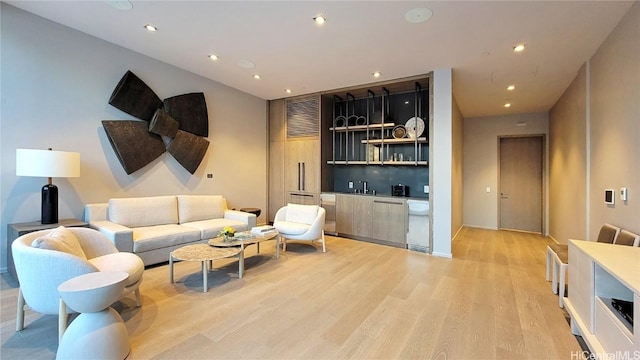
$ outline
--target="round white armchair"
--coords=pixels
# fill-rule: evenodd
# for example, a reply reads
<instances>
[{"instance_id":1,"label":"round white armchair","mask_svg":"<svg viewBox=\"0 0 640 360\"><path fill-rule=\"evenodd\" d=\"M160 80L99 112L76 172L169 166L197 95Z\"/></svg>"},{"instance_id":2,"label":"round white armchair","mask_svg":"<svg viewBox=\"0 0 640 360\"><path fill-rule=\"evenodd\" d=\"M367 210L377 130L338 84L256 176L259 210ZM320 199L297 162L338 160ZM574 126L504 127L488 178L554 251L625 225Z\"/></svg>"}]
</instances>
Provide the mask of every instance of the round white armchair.
<instances>
[{"instance_id":1,"label":"round white armchair","mask_svg":"<svg viewBox=\"0 0 640 360\"><path fill-rule=\"evenodd\" d=\"M87 273L106 271L120 271L128 273L124 291L118 299L135 292L137 306L141 305L139 288L144 270L144 264L137 255L118 251L108 238L96 230L85 228L59 228L52 230L44 230L26 234L16 239L12 244L12 251L19 283L20 284L17 311L16 332L24 329L24 309L25 303L34 311L44 314L59 314L59 339L67 327L67 313L76 311L66 306L60 299L57 289L59 285L68 280Z\"/></svg>"}]
</instances>

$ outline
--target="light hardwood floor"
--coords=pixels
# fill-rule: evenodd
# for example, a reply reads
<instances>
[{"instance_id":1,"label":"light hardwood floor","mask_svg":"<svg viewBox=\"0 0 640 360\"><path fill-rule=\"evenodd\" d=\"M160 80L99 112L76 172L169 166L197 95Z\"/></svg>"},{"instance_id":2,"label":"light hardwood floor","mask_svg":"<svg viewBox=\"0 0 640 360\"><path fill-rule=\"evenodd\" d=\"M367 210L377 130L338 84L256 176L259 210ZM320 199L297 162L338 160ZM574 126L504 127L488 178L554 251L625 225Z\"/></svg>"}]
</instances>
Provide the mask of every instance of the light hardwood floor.
<instances>
[{"instance_id":1,"label":"light hardwood floor","mask_svg":"<svg viewBox=\"0 0 640 360\"><path fill-rule=\"evenodd\" d=\"M209 275L209 292L203 294L200 264L183 262L175 264L177 284L169 284L167 264L147 269L141 287L143 306L136 309L133 296L113 305L125 320L133 347L128 359L338 359L573 359L572 354L581 353L580 345L570 331L565 312L558 308L557 301L544 277L545 247L551 240L532 234L464 228L453 243L453 259L445 259L400 249L328 236L326 254L307 244L291 243L278 261L273 258L274 248L271 242L263 243L261 255L255 255L255 247L249 248L244 279L237 279L237 262L226 260L214 263L216 270ZM57 346L57 317L28 312L25 330L15 333L15 312L17 289L10 275L3 274L1 285L1 359L54 359Z\"/></svg>"}]
</instances>

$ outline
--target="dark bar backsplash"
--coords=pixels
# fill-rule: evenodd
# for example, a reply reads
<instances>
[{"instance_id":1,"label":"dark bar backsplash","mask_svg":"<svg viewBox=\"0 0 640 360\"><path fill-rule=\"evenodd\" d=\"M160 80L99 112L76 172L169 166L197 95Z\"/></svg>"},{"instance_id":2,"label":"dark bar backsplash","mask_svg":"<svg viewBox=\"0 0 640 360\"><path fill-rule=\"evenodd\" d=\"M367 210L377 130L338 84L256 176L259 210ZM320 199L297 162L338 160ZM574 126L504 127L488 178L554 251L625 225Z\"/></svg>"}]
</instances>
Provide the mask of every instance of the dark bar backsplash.
<instances>
[{"instance_id":1,"label":"dark bar backsplash","mask_svg":"<svg viewBox=\"0 0 640 360\"><path fill-rule=\"evenodd\" d=\"M421 166L377 166L355 165L335 165L334 172L334 192L352 193L356 190L361 191L363 188L363 182L367 180L369 192L375 191L379 195L391 195L391 186L401 184L409 187L409 197L422 198L426 198L429 196L424 193L424 186L429 184L428 168ZM353 181L354 185L353 189L348 189L349 181Z\"/></svg>"}]
</instances>

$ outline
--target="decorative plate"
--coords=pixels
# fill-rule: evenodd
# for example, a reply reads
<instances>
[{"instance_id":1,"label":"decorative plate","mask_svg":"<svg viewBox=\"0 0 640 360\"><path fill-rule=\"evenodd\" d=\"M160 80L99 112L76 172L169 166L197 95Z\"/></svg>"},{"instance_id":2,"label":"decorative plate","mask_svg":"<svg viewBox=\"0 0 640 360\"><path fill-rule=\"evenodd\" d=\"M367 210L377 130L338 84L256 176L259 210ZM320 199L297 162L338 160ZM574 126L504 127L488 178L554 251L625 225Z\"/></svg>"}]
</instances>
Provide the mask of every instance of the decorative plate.
<instances>
[{"instance_id":1,"label":"decorative plate","mask_svg":"<svg viewBox=\"0 0 640 360\"><path fill-rule=\"evenodd\" d=\"M405 137L407 133L407 129L402 125L398 125L394 127L392 131L393 138L398 139L400 139Z\"/></svg>"},{"instance_id":2,"label":"decorative plate","mask_svg":"<svg viewBox=\"0 0 640 360\"><path fill-rule=\"evenodd\" d=\"M413 117L407 121L405 125L408 137L413 138L420 137L424 131L425 125L423 120L419 117Z\"/></svg>"}]
</instances>

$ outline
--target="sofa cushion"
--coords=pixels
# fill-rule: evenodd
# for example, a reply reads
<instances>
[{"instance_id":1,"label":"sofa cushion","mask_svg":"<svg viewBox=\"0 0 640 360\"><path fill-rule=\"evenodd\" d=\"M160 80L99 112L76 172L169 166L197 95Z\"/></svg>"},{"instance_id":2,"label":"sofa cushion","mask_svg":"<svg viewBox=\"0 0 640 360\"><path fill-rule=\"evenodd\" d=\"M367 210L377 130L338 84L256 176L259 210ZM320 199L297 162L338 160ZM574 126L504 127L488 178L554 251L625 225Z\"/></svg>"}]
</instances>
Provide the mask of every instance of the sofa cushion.
<instances>
[{"instance_id":1,"label":"sofa cushion","mask_svg":"<svg viewBox=\"0 0 640 360\"><path fill-rule=\"evenodd\" d=\"M158 196L156 197L122 198L109 200L109 208L108 213L110 221L128 227L139 227L172 224L178 224L178 215L177 198L174 196Z\"/></svg>"},{"instance_id":2,"label":"sofa cushion","mask_svg":"<svg viewBox=\"0 0 640 360\"><path fill-rule=\"evenodd\" d=\"M78 240L71 231L63 226L60 226L47 234L37 238L32 242L31 247L64 252L86 260L86 256Z\"/></svg>"},{"instance_id":3,"label":"sofa cushion","mask_svg":"<svg viewBox=\"0 0 640 360\"><path fill-rule=\"evenodd\" d=\"M173 224L175 225L160 225L154 226L133 228L133 249L134 253L138 253L182 244L200 240L201 236L200 230L188 226Z\"/></svg>"},{"instance_id":4,"label":"sofa cushion","mask_svg":"<svg viewBox=\"0 0 640 360\"><path fill-rule=\"evenodd\" d=\"M275 225L277 229L283 236L288 235L299 235L303 234L309 230L311 226L309 225L297 222L282 221L278 221L276 225Z\"/></svg>"},{"instance_id":5,"label":"sofa cushion","mask_svg":"<svg viewBox=\"0 0 640 360\"><path fill-rule=\"evenodd\" d=\"M182 225L191 227L200 230L202 239L209 239L217 237L220 232L226 226L233 227L236 232L248 230L248 224L237 220L233 220L221 218L217 219L214 219L190 222Z\"/></svg>"},{"instance_id":6,"label":"sofa cushion","mask_svg":"<svg viewBox=\"0 0 640 360\"><path fill-rule=\"evenodd\" d=\"M179 223L182 224L195 221L212 219L223 218L225 209L224 198L219 195L177 195L179 218Z\"/></svg>"},{"instance_id":7,"label":"sofa cushion","mask_svg":"<svg viewBox=\"0 0 640 360\"><path fill-rule=\"evenodd\" d=\"M129 276L126 281L125 286L129 286L138 282L142 277L144 270L144 264L140 258L140 257L132 253L122 252L114 253L101 256L88 260L88 261L102 272L109 271L120 271L127 272Z\"/></svg>"},{"instance_id":8,"label":"sofa cushion","mask_svg":"<svg viewBox=\"0 0 640 360\"><path fill-rule=\"evenodd\" d=\"M305 205L293 204L289 203L287 206L286 216L285 220L288 222L307 224L311 225L315 220L317 216L318 210L318 205Z\"/></svg>"}]
</instances>

